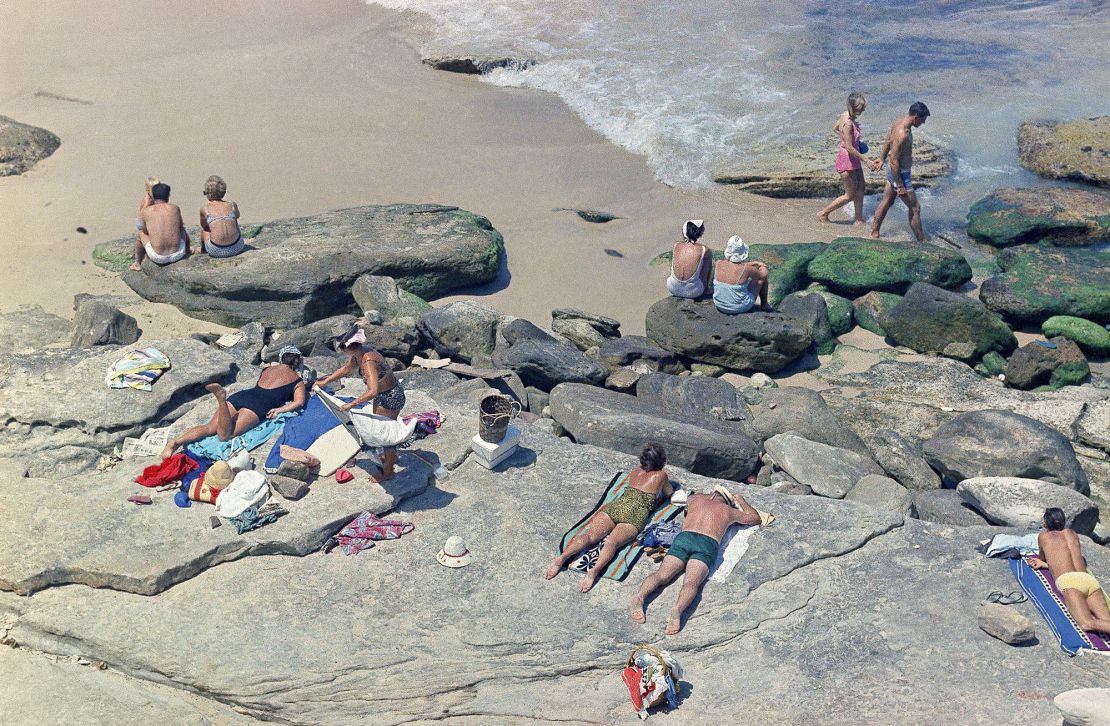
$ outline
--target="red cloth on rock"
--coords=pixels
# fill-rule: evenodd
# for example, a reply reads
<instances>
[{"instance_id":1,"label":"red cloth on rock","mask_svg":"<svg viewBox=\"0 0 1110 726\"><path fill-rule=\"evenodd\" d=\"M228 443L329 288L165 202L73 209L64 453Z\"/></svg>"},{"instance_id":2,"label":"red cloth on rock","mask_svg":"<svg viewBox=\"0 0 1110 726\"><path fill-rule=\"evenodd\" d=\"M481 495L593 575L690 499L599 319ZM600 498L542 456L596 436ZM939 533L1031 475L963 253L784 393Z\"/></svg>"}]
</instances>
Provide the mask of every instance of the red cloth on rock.
<instances>
[{"instance_id":1,"label":"red cloth on rock","mask_svg":"<svg viewBox=\"0 0 1110 726\"><path fill-rule=\"evenodd\" d=\"M156 487L165 485L182 479L184 475L198 467L197 462L183 453L177 453L157 464L148 467L134 480L144 487Z\"/></svg>"}]
</instances>

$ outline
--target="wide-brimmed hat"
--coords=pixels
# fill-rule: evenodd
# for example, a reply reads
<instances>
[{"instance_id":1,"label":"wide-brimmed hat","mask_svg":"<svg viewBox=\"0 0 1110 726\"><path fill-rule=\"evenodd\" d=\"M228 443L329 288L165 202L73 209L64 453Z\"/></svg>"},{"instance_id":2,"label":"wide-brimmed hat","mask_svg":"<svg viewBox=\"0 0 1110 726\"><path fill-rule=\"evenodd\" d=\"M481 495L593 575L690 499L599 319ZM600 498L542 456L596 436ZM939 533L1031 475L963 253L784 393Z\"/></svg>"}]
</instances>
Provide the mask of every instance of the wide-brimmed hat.
<instances>
[{"instance_id":1,"label":"wide-brimmed hat","mask_svg":"<svg viewBox=\"0 0 1110 726\"><path fill-rule=\"evenodd\" d=\"M440 564L452 568L460 568L470 564L472 556L466 546L465 542L459 536L450 536L443 547L437 554L437 559Z\"/></svg>"},{"instance_id":2,"label":"wide-brimmed hat","mask_svg":"<svg viewBox=\"0 0 1110 726\"><path fill-rule=\"evenodd\" d=\"M209 467L204 476L204 480L207 485L212 488L221 490L230 485L234 478L231 466L225 461L216 461Z\"/></svg>"},{"instance_id":3,"label":"wide-brimmed hat","mask_svg":"<svg viewBox=\"0 0 1110 726\"><path fill-rule=\"evenodd\" d=\"M738 506L734 495L723 485L714 485L714 492L720 495L732 508L738 508Z\"/></svg>"}]
</instances>

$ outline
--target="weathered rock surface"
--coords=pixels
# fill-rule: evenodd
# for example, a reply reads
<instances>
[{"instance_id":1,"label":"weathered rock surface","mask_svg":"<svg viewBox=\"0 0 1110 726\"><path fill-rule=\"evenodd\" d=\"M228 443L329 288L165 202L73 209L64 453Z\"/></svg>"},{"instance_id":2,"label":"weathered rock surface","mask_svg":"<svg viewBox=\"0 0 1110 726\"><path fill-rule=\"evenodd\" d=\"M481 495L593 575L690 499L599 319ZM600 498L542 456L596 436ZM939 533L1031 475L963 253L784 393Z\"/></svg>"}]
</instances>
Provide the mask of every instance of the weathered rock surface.
<instances>
[{"instance_id":1,"label":"weathered rock surface","mask_svg":"<svg viewBox=\"0 0 1110 726\"><path fill-rule=\"evenodd\" d=\"M18 122L6 116L0 116L0 177L22 174L33 167L37 162L50 156L60 145L60 139L54 134L44 129Z\"/></svg>"},{"instance_id":2,"label":"weathered rock surface","mask_svg":"<svg viewBox=\"0 0 1110 726\"><path fill-rule=\"evenodd\" d=\"M139 339L140 331L135 318L120 311L111 301L111 297L81 294L76 296L74 306L76 312L73 327L71 347L80 348L107 345L129 345Z\"/></svg>"},{"instance_id":3,"label":"weathered rock surface","mask_svg":"<svg viewBox=\"0 0 1110 726\"><path fill-rule=\"evenodd\" d=\"M881 468L868 458L854 452L807 440L793 433L783 433L768 439L764 444L767 453L777 466L785 471L797 481L808 486L819 496L841 499L864 477L870 474L882 474Z\"/></svg>"},{"instance_id":4,"label":"weathered rock surface","mask_svg":"<svg viewBox=\"0 0 1110 726\"><path fill-rule=\"evenodd\" d=\"M363 275L355 280L350 293L365 316L376 312L384 323L402 322L407 325L414 325L423 312L431 308L429 304L419 297L400 288L394 278L387 276Z\"/></svg>"},{"instance_id":5,"label":"weathered rock surface","mask_svg":"<svg viewBox=\"0 0 1110 726\"><path fill-rule=\"evenodd\" d=\"M198 255L162 268L146 260L142 272L124 271L122 280L147 300L172 304L193 317L236 327L252 321L279 328L296 327L334 315L354 312L358 308L351 291L355 281L365 274L393 277L402 289L428 300L455 290L488 282L495 278L503 255L503 240L487 219L451 206L404 205L364 206L307 217L277 220L262 224L259 232L248 240L251 250L227 260ZM134 244L134 236L100 245L94 256L110 256Z\"/></svg>"},{"instance_id":6,"label":"weathered rock surface","mask_svg":"<svg viewBox=\"0 0 1110 726\"><path fill-rule=\"evenodd\" d=\"M714 182L733 185L744 191L774 198L803 198L834 197L841 193L843 184L829 161L836 156L839 141L831 134L826 138L806 144L793 144L776 148L773 156L768 158L753 157L741 165L731 165L714 173ZM919 138L914 140L913 157L914 185L929 188L952 173L956 163L949 151L931 142ZM880 175L866 175L867 194L881 193L884 182Z\"/></svg>"},{"instance_id":7,"label":"weathered rock surface","mask_svg":"<svg viewBox=\"0 0 1110 726\"><path fill-rule=\"evenodd\" d=\"M466 56L444 56L426 57L422 59L423 63L436 70L465 74L479 75L488 73L493 70L501 68L511 68L517 70L521 70L534 65L535 61L518 59L507 57L479 56L464 55Z\"/></svg>"},{"instance_id":8,"label":"weathered rock surface","mask_svg":"<svg viewBox=\"0 0 1110 726\"><path fill-rule=\"evenodd\" d=\"M1058 507L1064 511L1068 527L1081 534L1090 535L1099 519L1098 506L1084 495L1066 487L1040 480L1014 477L988 477L969 478L959 483L957 490L965 502L980 512L991 522L999 525L1037 530L1041 527L1045 510L1050 507Z\"/></svg>"},{"instance_id":9,"label":"weathered rock surface","mask_svg":"<svg viewBox=\"0 0 1110 726\"><path fill-rule=\"evenodd\" d=\"M1012 607L995 603L984 603L977 608L976 618L979 628L989 635L1007 644L1014 645L1025 643L1032 640L1036 637L1032 622Z\"/></svg>"},{"instance_id":10,"label":"weathered rock surface","mask_svg":"<svg viewBox=\"0 0 1110 726\"><path fill-rule=\"evenodd\" d=\"M923 457L919 446L915 445L891 429L879 429L868 440L870 453L887 473L907 488L914 491L926 491L942 488L942 479L928 464Z\"/></svg>"},{"instance_id":11,"label":"weathered rock surface","mask_svg":"<svg viewBox=\"0 0 1110 726\"><path fill-rule=\"evenodd\" d=\"M608 375L609 371L567 341L559 338L523 319L516 319L502 326L499 333L507 345L495 349L493 356L494 365L511 369L519 375L526 385L549 391L560 383L571 382L601 385Z\"/></svg>"},{"instance_id":12,"label":"weathered rock surface","mask_svg":"<svg viewBox=\"0 0 1110 726\"><path fill-rule=\"evenodd\" d=\"M424 391L433 397L442 390L450 387L460 382L460 377L453 373L440 369L428 369L410 368L398 375L404 384L407 391L416 390Z\"/></svg>"},{"instance_id":13,"label":"weathered rock surface","mask_svg":"<svg viewBox=\"0 0 1110 726\"><path fill-rule=\"evenodd\" d=\"M305 357L333 354L332 342L349 331L356 320L355 316L345 314L322 319L303 326L275 333L268 345L264 346L261 352L261 359L266 362L276 361L279 349L288 345L296 346Z\"/></svg>"},{"instance_id":14,"label":"weathered rock surface","mask_svg":"<svg viewBox=\"0 0 1110 726\"><path fill-rule=\"evenodd\" d=\"M968 215L968 236L997 248L1029 243L1047 243L1060 246L1088 245L1110 240L1110 195L1091 191L1070 188L1049 187L1032 189L998 189L972 205Z\"/></svg>"},{"instance_id":15,"label":"weathered rock surface","mask_svg":"<svg viewBox=\"0 0 1110 726\"><path fill-rule=\"evenodd\" d=\"M881 291L903 294L913 282L926 282L944 288L957 287L971 280L972 272L969 264L962 256L954 251L919 242L876 240L851 237L841 237L834 240L808 264L809 277L822 283L835 293L854 298L871 291Z\"/></svg>"},{"instance_id":16,"label":"weathered rock surface","mask_svg":"<svg viewBox=\"0 0 1110 726\"><path fill-rule=\"evenodd\" d=\"M888 293L877 291L873 291L855 299L852 304L855 319L859 326L881 336L885 336L886 332L881 323L882 318L901 301L902 297L893 293Z\"/></svg>"},{"instance_id":17,"label":"weathered rock surface","mask_svg":"<svg viewBox=\"0 0 1110 726\"><path fill-rule=\"evenodd\" d=\"M674 353L660 348L643 336L624 336L624 337L606 340L601 344L597 353L597 359L611 370L622 367L631 367L645 373L662 373L677 374L685 369Z\"/></svg>"},{"instance_id":18,"label":"weathered rock surface","mask_svg":"<svg viewBox=\"0 0 1110 726\"><path fill-rule=\"evenodd\" d=\"M1007 325L978 300L925 283L914 283L895 307L887 312L881 323L887 335L899 344L921 353L936 353L971 362L988 352L1009 352L1017 346L1017 341Z\"/></svg>"},{"instance_id":19,"label":"weathered rock surface","mask_svg":"<svg viewBox=\"0 0 1110 726\"><path fill-rule=\"evenodd\" d=\"M1074 430L1078 440L1085 444L1105 451L1110 452L1110 398L1088 403L1075 423Z\"/></svg>"},{"instance_id":20,"label":"weathered rock surface","mask_svg":"<svg viewBox=\"0 0 1110 726\"><path fill-rule=\"evenodd\" d=\"M1008 361L1005 371L1007 385L1027 390L1043 386L1054 389L1067 385L1077 385L1089 377L1090 369L1086 359L1075 343L1061 336L1048 341L1056 347L1049 348L1034 340L1015 351Z\"/></svg>"},{"instance_id":21,"label":"weathered rock surface","mask_svg":"<svg viewBox=\"0 0 1110 726\"><path fill-rule=\"evenodd\" d=\"M1042 480L1073 489L1083 494L1089 493L1088 479L1079 464L1072 446L1061 433L1034 419L1007 411L981 410L961 414L942 426L922 447L926 459L932 467L957 483L976 477L1017 477Z\"/></svg>"},{"instance_id":22,"label":"weathered rock surface","mask_svg":"<svg viewBox=\"0 0 1110 726\"><path fill-rule=\"evenodd\" d=\"M595 346L599 346L607 340L620 337L620 322L615 319L571 308L557 308L552 311L552 331L564 336L582 350L587 350Z\"/></svg>"},{"instance_id":23,"label":"weathered rock surface","mask_svg":"<svg viewBox=\"0 0 1110 726\"><path fill-rule=\"evenodd\" d=\"M1051 120L1025 122L1019 127L1017 143L1022 164L1042 176L1105 186L1110 185L1110 115L1094 118L1065 121Z\"/></svg>"},{"instance_id":24,"label":"weathered rock surface","mask_svg":"<svg viewBox=\"0 0 1110 726\"><path fill-rule=\"evenodd\" d=\"M655 442L665 446L669 463L699 473L740 481L755 470L759 447L735 426L711 416L673 412L647 399L580 384L566 383L553 388L549 403L551 414L578 442L638 455L646 443Z\"/></svg>"},{"instance_id":25,"label":"weathered rock surface","mask_svg":"<svg viewBox=\"0 0 1110 726\"><path fill-rule=\"evenodd\" d=\"M836 345L836 340L833 333L827 305L823 297L819 295L797 292L789 294L781 301L778 307L781 312L804 321L810 328L815 350L818 354L824 355L832 352Z\"/></svg>"},{"instance_id":26,"label":"weathered rock surface","mask_svg":"<svg viewBox=\"0 0 1110 726\"><path fill-rule=\"evenodd\" d=\"M1063 719L1066 726L1110 726L1110 688L1080 688L1067 691L1057 694L1053 701Z\"/></svg>"},{"instance_id":27,"label":"weathered rock surface","mask_svg":"<svg viewBox=\"0 0 1110 726\"><path fill-rule=\"evenodd\" d=\"M843 499L903 515L909 515L913 509L913 499L911 493L903 486L893 479L881 475L872 474L861 477Z\"/></svg>"},{"instance_id":28,"label":"weathered rock surface","mask_svg":"<svg viewBox=\"0 0 1110 726\"><path fill-rule=\"evenodd\" d=\"M917 518L924 521L958 527L980 526L986 523L985 518L965 504L959 493L952 489L937 489L933 490L916 492L914 496L915 507Z\"/></svg>"},{"instance_id":29,"label":"weathered rock surface","mask_svg":"<svg viewBox=\"0 0 1110 726\"><path fill-rule=\"evenodd\" d=\"M653 373L640 377L636 383L635 392L637 397L655 403L672 412L681 415L710 416L721 420L738 422L745 434L755 439L751 428L752 418L751 410L734 386L718 379L699 377L681 377L664 373Z\"/></svg>"},{"instance_id":30,"label":"weathered rock surface","mask_svg":"<svg viewBox=\"0 0 1110 726\"><path fill-rule=\"evenodd\" d=\"M34 352L49 346L54 346L69 341L72 332L70 322L64 318L46 312L38 305L32 306L21 306L10 312L0 315L0 354Z\"/></svg>"},{"instance_id":31,"label":"weathered rock surface","mask_svg":"<svg viewBox=\"0 0 1110 726\"><path fill-rule=\"evenodd\" d=\"M870 457L871 453L865 444L828 406L819 393L811 389L791 386L765 389L762 393L760 402L752 407L754 428L760 439L766 440L779 434L794 432L809 440L852 451L863 456Z\"/></svg>"},{"instance_id":32,"label":"weathered rock surface","mask_svg":"<svg viewBox=\"0 0 1110 726\"><path fill-rule=\"evenodd\" d=\"M812 343L812 335L808 325L791 316L780 313L751 312L740 315L726 315L719 312L711 301L698 301L669 297L653 304L646 316L646 337L662 348L696 361L714 364L737 370L753 370L769 373L778 371L805 353Z\"/></svg>"},{"instance_id":33,"label":"weathered rock surface","mask_svg":"<svg viewBox=\"0 0 1110 726\"><path fill-rule=\"evenodd\" d=\"M834 336L844 335L853 327L854 318L853 301L849 299L835 294L824 289L819 283L815 283L816 287L801 291L801 294L816 294L823 298L827 307L830 325Z\"/></svg>"},{"instance_id":34,"label":"weathered rock surface","mask_svg":"<svg viewBox=\"0 0 1110 726\"><path fill-rule=\"evenodd\" d=\"M1110 266L1110 249L1060 248L1024 245L1002 250L995 259L1002 272L985 280L980 289L979 298L992 310L1013 321L1037 324L1055 315L1070 315L1095 321L1101 324L1110 323L1110 287L1106 283L1107 270Z\"/></svg>"},{"instance_id":35,"label":"weathered rock surface","mask_svg":"<svg viewBox=\"0 0 1110 726\"><path fill-rule=\"evenodd\" d=\"M1048 318L1042 325L1042 333L1047 339L1062 336L1076 343L1085 354L1103 357L1110 356L1110 330L1092 321L1072 316L1062 315Z\"/></svg>"},{"instance_id":36,"label":"weathered rock surface","mask_svg":"<svg viewBox=\"0 0 1110 726\"><path fill-rule=\"evenodd\" d=\"M419 327L439 355L479 366L490 366L497 328L503 318L499 312L485 305L471 301L460 301L426 311L420 318Z\"/></svg>"}]
</instances>

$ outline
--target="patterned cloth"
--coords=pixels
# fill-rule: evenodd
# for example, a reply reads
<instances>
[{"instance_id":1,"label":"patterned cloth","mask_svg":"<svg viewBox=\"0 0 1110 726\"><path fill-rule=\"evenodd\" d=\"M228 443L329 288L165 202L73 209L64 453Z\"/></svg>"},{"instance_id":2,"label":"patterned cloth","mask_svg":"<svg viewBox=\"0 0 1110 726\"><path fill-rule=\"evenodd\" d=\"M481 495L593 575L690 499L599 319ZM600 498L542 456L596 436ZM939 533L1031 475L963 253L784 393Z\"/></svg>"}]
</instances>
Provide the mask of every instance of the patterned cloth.
<instances>
[{"instance_id":1,"label":"patterned cloth","mask_svg":"<svg viewBox=\"0 0 1110 726\"><path fill-rule=\"evenodd\" d=\"M1097 652L1105 656L1110 649L1110 642L1101 634L1080 629L1068 611L1061 595L1050 572L1046 569L1034 569L1028 563L1027 556L1009 560L1011 570L1021 587L1043 617L1058 640L1063 651L1070 656L1074 656L1080 652Z\"/></svg>"},{"instance_id":2,"label":"patterned cloth","mask_svg":"<svg viewBox=\"0 0 1110 726\"><path fill-rule=\"evenodd\" d=\"M415 527L411 523L395 520L386 520L364 511L345 526L338 534L331 538L324 549L329 550L338 545L346 555L351 555L374 546L374 541L397 539L403 535L412 531Z\"/></svg>"},{"instance_id":3,"label":"patterned cloth","mask_svg":"<svg viewBox=\"0 0 1110 726\"><path fill-rule=\"evenodd\" d=\"M130 351L122 358L114 362L109 368L105 381L111 388L130 388L138 390L151 391L153 382L159 378L163 372L171 367L168 357L160 351L154 348L145 348Z\"/></svg>"}]
</instances>

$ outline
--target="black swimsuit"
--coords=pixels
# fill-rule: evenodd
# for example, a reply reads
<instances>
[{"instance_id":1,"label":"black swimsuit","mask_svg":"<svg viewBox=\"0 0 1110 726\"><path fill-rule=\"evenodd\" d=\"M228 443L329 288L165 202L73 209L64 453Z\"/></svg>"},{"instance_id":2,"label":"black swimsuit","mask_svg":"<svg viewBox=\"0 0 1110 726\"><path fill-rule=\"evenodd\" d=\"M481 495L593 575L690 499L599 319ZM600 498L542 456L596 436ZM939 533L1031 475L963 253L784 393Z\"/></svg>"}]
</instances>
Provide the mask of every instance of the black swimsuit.
<instances>
[{"instance_id":1,"label":"black swimsuit","mask_svg":"<svg viewBox=\"0 0 1110 726\"><path fill-rule=\"evenodd\" d=\"M266 419L267 414L271 409L280 407L292 400L294 391L301 380L297 379L285 385L274 388L263 388L256 384L256 386L233 394L226 400L237 409L244 409L253 411L261 422Z\"/></svg>"}]
</instances>

